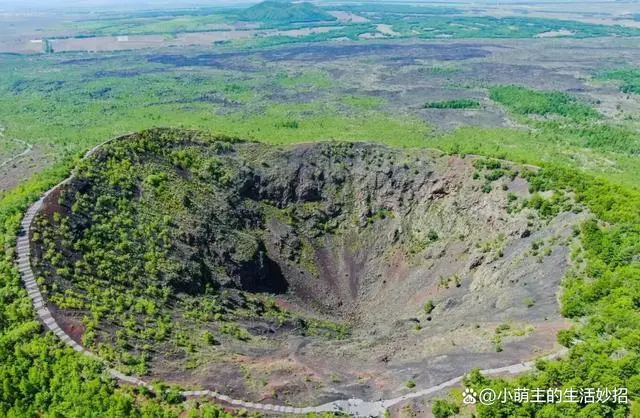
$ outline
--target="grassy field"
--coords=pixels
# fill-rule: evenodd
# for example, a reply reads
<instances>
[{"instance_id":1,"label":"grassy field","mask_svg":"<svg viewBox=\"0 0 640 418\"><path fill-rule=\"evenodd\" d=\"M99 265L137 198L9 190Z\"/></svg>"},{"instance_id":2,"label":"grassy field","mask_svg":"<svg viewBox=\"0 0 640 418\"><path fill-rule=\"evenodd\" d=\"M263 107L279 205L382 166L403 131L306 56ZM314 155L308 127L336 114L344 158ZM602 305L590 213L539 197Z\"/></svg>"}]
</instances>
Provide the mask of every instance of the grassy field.
<instances>
[{"instance_id":1,"label":"grassy field","mask_svg":"<svg viewBox=\"0 0 640 418\"><path fill-rule=\"evenodd\" d=\"M624 123L603 120L592 104L561 92L538 91L516 86L495 86L488 89L488 97L508 110L514 119L532 129L493 129L468 127L449 133L439 133L412 112L390 114L384 97L343 94L349 87L350 79L337 80L321 69L292 69L282 64L271 64L269 72L220 69L205 67L188 67L175 71L171 66L145 60L135 53L120 53L99 61L77 59L73 56L7 57L0 66L0 109L7 138L18 138L34 144L41 152L52 153L57 161L62 161L112 136L155 126L171 126L204 129L272 143L287 143L316 140L373 140L396 146L461 147L467 152L485 153L489 151L522 161L526 158L538 162L554 162L570 164L595 174L605 174L629 185L633 184L639 173L633 162L639 148L639 134ZM428 108L476 108L480 104L474 99L454 99L428 102ZM431 66L420 77L449 77L439 70L431 75ZM288 95L280 100L274 92ZM23 70L19 73L12 70L17 66Z\"/></svg>"},{"instance_id":2,"label":"grassy field","mask_svg":"<svg viewBox=\"0 0 640 418\"><path fill-rule=\"evenodd\" d=\"M274 81L261 74L250 80L239 80L228 84L230 73L222 71L212 71L200 76L196 73L143 74L131 77L108 76L86 80L96 70L80 65L65 65L65 80L61 83L58 71L42 72L37 67L18 76L7 68L1 89L0 110L5 117L6 135L31 140L54 147L64 158L114 135L156 126L197 127L247 138L278 143L289 143L297 141L344 139L349 140L377 140L402 145L418 145L429 129L425 124L409 117L399 118L369 109L376 99L348 98L343 102L335 96L331 101L321 100L298 104L288 103L271 103L258 93L258 88L269 89L273 81L277 86L302 92L326 88L331 92L331 84L325 74L312 71L291 75L282 71ZM345 104L358 112L338 112L338 107ZM229 111L224 106L239 109ZM297 122L294 127L286 122ZM142 67L137 70L154 69Z\"/></svg>"},{"instance_id":3,"label":"grassy field","mask_svg":"<svg viewBox=\"0 0 640 418\"><path fill-rule=\"evenodd\" d=\"M171 34L225 29L226 25L235 21L233 17L220 13L212 13L202 16L192 16L188 15L178 16L146 17L132 17L116 19L90 20L82 20L63 26L62 30L73 30L76 37L131 35L160 34Z\"/></svg>"}]
</instances>

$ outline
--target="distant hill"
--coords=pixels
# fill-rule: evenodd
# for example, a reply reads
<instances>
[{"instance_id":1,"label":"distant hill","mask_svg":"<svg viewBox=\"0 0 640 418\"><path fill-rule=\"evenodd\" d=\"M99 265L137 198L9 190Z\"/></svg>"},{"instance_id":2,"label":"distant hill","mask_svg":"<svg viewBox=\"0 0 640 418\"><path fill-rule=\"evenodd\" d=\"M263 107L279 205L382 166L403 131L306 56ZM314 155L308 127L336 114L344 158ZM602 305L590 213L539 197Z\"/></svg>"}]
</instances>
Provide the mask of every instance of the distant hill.
<instances>
[{"instance_id":1,"label":"distant hill","mask_svg":"<svg viewBox=\"0 0 640 418\"><path fill-rule=\"evenodd\" d=\"M295 3L280 1L268 0L253 6L240 13L239 20L272 23L286 23L307 22L330 21L336 20L336 18L330 14L314 5L306 2L300 3Z\"/></svg>"}]
</instances>

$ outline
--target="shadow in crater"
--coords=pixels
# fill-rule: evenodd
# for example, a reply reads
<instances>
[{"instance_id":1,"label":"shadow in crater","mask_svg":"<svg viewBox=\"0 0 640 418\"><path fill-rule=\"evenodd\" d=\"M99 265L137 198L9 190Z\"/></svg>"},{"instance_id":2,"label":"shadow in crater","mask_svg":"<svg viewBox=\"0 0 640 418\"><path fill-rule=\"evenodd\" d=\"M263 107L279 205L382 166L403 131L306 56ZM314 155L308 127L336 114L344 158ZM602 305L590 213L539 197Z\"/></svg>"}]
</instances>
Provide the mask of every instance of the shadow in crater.
<instances>
[{"instance_id":1,"label":"shadow in crater","mask_svg":"<svg viewBox=\"0 0 640 418\"><path fill-rule=\"evenodd\" d=\"M289 284L286 279L279 265L266 254L266 251L262 250L259 255L255 269L243 269L240 274L240 278L242 289L254 293L264 293L283 294L287 292L289 288Z\"/></svg>"}]
</instances>

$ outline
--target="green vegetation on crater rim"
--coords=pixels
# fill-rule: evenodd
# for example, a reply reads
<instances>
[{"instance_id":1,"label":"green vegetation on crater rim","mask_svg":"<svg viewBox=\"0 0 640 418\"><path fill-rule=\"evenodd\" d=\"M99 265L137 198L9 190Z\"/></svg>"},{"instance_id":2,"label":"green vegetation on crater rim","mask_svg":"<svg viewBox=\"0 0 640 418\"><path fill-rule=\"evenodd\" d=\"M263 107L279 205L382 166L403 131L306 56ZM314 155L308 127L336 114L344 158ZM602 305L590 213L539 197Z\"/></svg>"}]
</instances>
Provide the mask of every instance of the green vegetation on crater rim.
<instances>
[{"instance_id":1,"label":"green vegetation on crater rim","mask_svg":"<svg viewBox=\"0 0 640 418\"><path fill-rule=\"evenodd\" d=\"M638 331L638 309L631 306L640 293L634 284L639 270L633 255L638 253L638 210L640 199L638 192L611 185L588 177L567 169L544 169L529 179L535 190L544 190L555 187L569 187L604 223L590 220L582 229L582 248L577 256L586 261L586 268L571 272L566 280L563 298L563 312L570 317L586 316L591 319L584 324L561 334L561 340L567 344L576 338L584 342L572 347L568 360L542 363L536 376L520 378L509 385L532 387L543 384L550 372L555 374L558 384L594 386L607 383L630 387L631 393L637 393L637 383L632 376L637 376L637 363L634 359L633 337ZM20 198L11 204L8 196L3 201L3 211L5 234L12 234L25 201ZM120 174L123 167L111 166L113 187L123 187L127 177ZM169 180L147 176L145 182L152 188L152 193L162 193L163 183ZM225 183L218 164L204 166L206 177L211 175ZM188 154L175 153L173 159L177 167L194 164ZM606 417L625 405L599 405L598 413ZM469 381L470 385L506 385L501 381L479 381ZM229 327L222 332L231 334L236 338L243 338L240 328ZM630 351L619 356L611 357L606 354L623 348ZM585 373L596 367L601 371L597 377L589 378ZM604 347L599 336L604 332L611 337ZM39 329L33 322L30 330L22 339ZM481 406L480 414L489 413L493 408ZM52 347L59 343L42 341L43 347ZM22 290L16 302L24 301L29 306ZM32 187L40 188L52 183L45 181L40 185L34 182ZM511 412L523 406L506 404ZM18 286L15 273L6 272L14 277L11 286ZM160 143L148 142L148 146L156 150ZM85 164L82 171L92 172L92 166ZM203 337L202 341L210 344L211 339ZM593 414L594 406L588 406L588 410ZM11 321L25 321L16 317ZM213 171L205 167L218 167ZM150 305L140 309L153 309ZM102 205L114 204L105 201ZM221 150L226 147L223 140ZM137 408L133 403L129 408ZM87 365L92 362L83 360Z\"/></svg>"}]
</instances>

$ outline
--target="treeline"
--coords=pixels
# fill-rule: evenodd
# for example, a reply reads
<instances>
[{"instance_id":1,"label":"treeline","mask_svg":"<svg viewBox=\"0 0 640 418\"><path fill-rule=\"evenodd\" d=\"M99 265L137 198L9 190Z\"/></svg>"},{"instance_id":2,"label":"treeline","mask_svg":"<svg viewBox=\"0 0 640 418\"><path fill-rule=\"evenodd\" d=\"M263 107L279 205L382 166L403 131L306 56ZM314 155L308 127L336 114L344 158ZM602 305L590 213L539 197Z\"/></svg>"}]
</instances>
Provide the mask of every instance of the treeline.
<instances>
[{"instance_id":1,"label":"treeline","mask_svg":"<svg viewBox=\"0 0 640 418\"><path fill-rule=\"evenodd\" d=\"M536 91L524 87L512 85L506 86L496 86L489 89L490 98L495 101L504 105L512 112L522 115L536 114L541 115L547 115L554 114L580 120L588 118L598 118L599 114L594 109L580 102L574 97L566 93L554 91Z\"/></svg>"},{"instance_id":2,"label":"treeline","mask_svg":"<svg viewBox=\"0 0 640 418\"><path fill-rule=\"evenodd\" d=\"M495 86L489 89L490 98L501 104L516 117L520 117L522 121L536 128L547 137L558 142L569 145L627 154L634 156L640 154L640 133L631 127L604 121L601 115L589 105L566 93L554 91L538 91L515 85Z\"/></svg>"},{"instance_id":3,"label":"treeline","mask_svg":"<svg viewBox=\"0 0 640 418\"><path fill-rule=\"evenodd\" d=\"M620 90L625 93L631 93L640 94L640 70L635 68L622 68L620 69L603 71L596 75L596 79L607 80L617 80L621 81Z\"/></svg>"},{"instance_id":4,"label":"treeline","mask_svg":"<svg viewBox=\"0 0 640 418\"><path fill-rule=\"evenodd\" d=\"M480 101L473 99L454 99L450 100L438 101L424 103L424 108L443 109L474 109L480 107Z\"/></svg>"},{"instance_id":5,"label":"treeline","mask_svg":"<svg viewBox=\"0 0 640 418\"><path fill-rule=\"evenodd\" d=\"M439 6L431 6L411 5L384 3L367 3L365 4L353 4L329 6L330 10L339 10L357 13L371 14L371 13L384 15L387 14L400 14L409 15L413 14L418 15L446 15L459 14L463 12L461 9L451 7Z\"/></svg>"},{"instance_id":6,"label":"treeline","mask_svg":"<svg viewBox=\"0 0 640 418\"><path fill-rule=\"evenodd\" d=\"M381 13L373 16L369 15L374 21L391 25L396 32L400 32L401 36L431 39L441 37L460 38L494 38L499 39L534 38L545 32L553 32L564 31L563 37L582 38L609 36L635 37L640 35L640 29L621 26L608 26L574 21L527 17L505 17L501 18L489 16L466 16L460 15L450 16L434 14L426 16L406 14Z\"/></svg>"},{"instance_id":7,"label":"treeline","mask_svg":"<svg viewBox=\"0 0 640 418\"><path fill-rule=\"evenodd\" d=\"M254 48L262 48L287 44L294 43L305 43L329 41L334 39L345 38L352 40L356 40L360 39L360 35L377 31L376 26L372 24L352 24L339 29L336 29L325 32L318 32L307 35L299 36L293 36L277 35L253 39L246 41L240 41L238 45Z\"/></svg>"}]
</instances>

